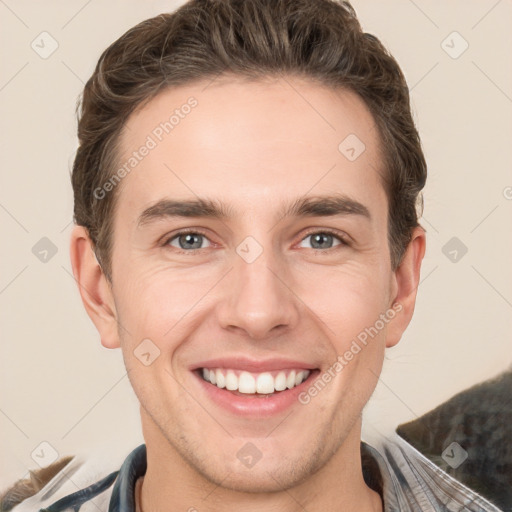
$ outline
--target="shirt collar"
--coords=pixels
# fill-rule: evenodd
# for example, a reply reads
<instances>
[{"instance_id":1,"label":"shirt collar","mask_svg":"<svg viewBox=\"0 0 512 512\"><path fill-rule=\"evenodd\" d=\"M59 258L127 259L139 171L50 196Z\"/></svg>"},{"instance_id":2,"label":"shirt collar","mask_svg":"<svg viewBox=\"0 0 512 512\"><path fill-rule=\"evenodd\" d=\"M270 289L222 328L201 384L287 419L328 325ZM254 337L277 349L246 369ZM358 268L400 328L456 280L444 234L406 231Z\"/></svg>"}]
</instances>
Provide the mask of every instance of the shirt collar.
<instances>
[{"instance_id":1,"label":"shirt collar","mask_svg":"<svg viewBox=\"0 0 512 512\"><path fill-rule=\"evenodd\" d=\"M119 471L111 496L108 512L135 512L135 484L138 478L145 475L147 468L146 444L142 444L133 450L124 461Z\"/></svg>"},{"instance_id":2,"label":"shirt collar","mask_svg":"<svg viewBox=\"0 0 512 512\"><path fill-rule=\"evenodd\" d=\"M120 469L112 491L108 512L135 512L136 508L135 503L135 486L137 479L145 475L147 468L147 459L146 444L141 444L130 453L123 463ZM377 451L365 443L361 441L361 450L363 471L363 475L367 485L379 494L383 500L383 482L380 469L383 469L383 462L379 460L381 458Z\"/></svg>"}]
</instances>

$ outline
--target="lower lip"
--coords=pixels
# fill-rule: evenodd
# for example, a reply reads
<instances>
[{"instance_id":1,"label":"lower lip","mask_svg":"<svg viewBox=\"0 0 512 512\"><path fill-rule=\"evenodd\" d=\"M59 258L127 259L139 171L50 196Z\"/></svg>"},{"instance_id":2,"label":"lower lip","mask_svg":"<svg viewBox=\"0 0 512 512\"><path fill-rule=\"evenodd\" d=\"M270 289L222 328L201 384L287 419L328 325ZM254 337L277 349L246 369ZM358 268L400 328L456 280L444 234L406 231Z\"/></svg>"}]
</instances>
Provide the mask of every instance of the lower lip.
<instances>
[{"instance_id":1,"label":"lower lip","mask_svg":"<svg viewBox=\"0 0 512 512\"><path fill-rule=\"evenodd\" d=\"M297 386L291 389L284 390L267 396L259 397L252 395L241 396L220 388L206 381L195 371L193 373L196 379L200 381L202 388L210 399L217 404L233 414L256 418L261 417L266 417L278 414L299 403L298 396L308 387L319 372L318 370L312 370L307 379Z\"/></svg>"}]
</instances>

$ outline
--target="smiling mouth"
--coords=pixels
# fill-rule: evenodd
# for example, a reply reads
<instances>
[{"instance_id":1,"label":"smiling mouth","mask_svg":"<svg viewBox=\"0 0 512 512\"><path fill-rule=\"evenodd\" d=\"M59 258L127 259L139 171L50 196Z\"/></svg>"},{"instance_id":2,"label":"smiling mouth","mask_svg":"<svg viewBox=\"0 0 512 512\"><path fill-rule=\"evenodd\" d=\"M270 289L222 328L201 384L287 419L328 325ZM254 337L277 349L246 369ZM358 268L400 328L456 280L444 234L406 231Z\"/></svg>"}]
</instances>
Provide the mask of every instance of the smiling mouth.
<instances>
[{"instance_id":1,"label":"smiling mouth","mask_svg":"<svg viewBox=\"0 0 512 512\"><path fill-rule=\"evenodd\" d=\"M248 397L260 397L258 398L270 397L292 389L298 386L316 374L320 370L300 369L289 369L256 373L224 368L200 368L195 371L201 379L218 388L226 390L237 396Z\"/></svg>"}]
</instances>

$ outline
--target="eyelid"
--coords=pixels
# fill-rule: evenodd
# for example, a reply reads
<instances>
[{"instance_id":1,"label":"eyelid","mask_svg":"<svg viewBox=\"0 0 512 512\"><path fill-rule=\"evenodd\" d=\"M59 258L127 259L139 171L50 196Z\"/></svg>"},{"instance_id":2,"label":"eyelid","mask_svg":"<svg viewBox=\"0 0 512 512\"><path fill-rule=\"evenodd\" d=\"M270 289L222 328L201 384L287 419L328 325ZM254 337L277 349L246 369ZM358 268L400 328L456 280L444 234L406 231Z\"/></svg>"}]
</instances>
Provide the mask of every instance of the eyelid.
<instances>
[{"instance_id":1,"label":"eyelid","mask_svg":"<svg viewBox=\"0 0 512 512\"><path fill-rule=\"evenodd\" d=\"M352 242L352 238L347 234L343 232L340 232L331 228L325 228L318 227L314 228L311 228L300 238L299 243L308 237L315 234L328 234L333 236L339 240L341 246L350 246ZM170 241L182 235L190 233L199 234L208 239L211 244L215 244L210 239L206 232L200 228L184 228L174 233L163 236L160 244L165 247L169 245ZM178 253L191 253L203 250L204 249L197 249L185 250L173 247ZM336 248L336 246L323 250L315 249L320 252L327 252Z\"/></svg>"},{"instance_id":2,"label":"eyelid","mask_svg":"<svg viewBox=\"0 0 512 512\"><path fill-rule=\"evenodd\" d=\"M338 239L341 243L341 245L350 246L352 242L352 238L347 234L331 228L312 228L301 238L300 243L309 236L320 233L323 234L328 234L333 236ZM320 252L325 252L336 248L334 247L327 249Z\"/></svg>"},{"instance_id":3,"label":"eyelid","mask_svg":"<svg viewBox=\"0 0 512 512\"><path fill-rule=\"evenodd\" d=\"M213 244L209 237L203 229L197 228L182 228L176 232L169 234L167 234L160 238L158 244L164 247L170 245L170 241L171 241L180 236L185 234L189 234L189 233L202 235L206 238ZM173 247L176 251L181 252L191 252L189 253L196 252L203 249L195 249L186 251L175 247Z\"/></svg>"}]
</instances>

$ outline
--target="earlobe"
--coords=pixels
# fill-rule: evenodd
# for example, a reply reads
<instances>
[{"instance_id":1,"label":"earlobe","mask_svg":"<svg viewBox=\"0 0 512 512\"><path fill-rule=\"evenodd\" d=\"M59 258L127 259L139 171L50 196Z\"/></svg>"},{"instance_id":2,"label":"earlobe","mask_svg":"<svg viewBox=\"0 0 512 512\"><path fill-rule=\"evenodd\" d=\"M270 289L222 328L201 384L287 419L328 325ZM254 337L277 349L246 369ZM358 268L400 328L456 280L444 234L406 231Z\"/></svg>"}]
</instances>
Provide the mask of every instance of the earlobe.
<instances>
[{"instance_id":1,"label":"earlobe","mask_svg":"<svg viewBox=\"0 0 512 512\"><path fill-rule=\"evenodd\" d=\"M73 272L85 309L99 332L102 344L107 348L120 348L120 343L117 326L117 315L111 287L97 259L93 249L93 244L89 236L87 229L82 226L75 226L71 235L70 254Z\"/></svg>"},{"instance_id":2,"label":"earlobe","mask_svg":"<svg viewBox=\"0 0 512 512\"><path fill-rule=\"evenodd\" d=\"M426 245L426 237L425 232L422 227L418 227L413 230L410 242L399 266L395 271L393 276L396 293L392 303L393 309L400 311L389 324L386 341L386 347L392 347L398 343L403 333L411 321L415 306L417 290L419 285L421 265L425 253Z\"/></svg>"}]
</instances>

